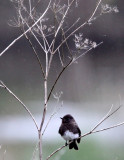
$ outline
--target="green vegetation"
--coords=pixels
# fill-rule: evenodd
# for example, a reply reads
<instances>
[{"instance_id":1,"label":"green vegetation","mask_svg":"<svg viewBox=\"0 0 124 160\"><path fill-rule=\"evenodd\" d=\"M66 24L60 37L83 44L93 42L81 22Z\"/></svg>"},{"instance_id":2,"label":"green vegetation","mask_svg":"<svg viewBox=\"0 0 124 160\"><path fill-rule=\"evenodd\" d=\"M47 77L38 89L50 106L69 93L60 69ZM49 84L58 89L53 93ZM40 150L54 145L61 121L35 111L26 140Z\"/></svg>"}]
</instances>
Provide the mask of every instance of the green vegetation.
<instances>
[{"instance_id":1,"label":"green vegetation","mask_svg":"<svg viewBox=\"0 0 124 160\"><path fill-rule=\"evenodd\" d=\"M56 154L50 159L53 160L123 160L124 154L123 150L124 146L118 145L113 142L113 144L111 144L108 142L105 143L107 144L97 141L99 140L93 139L85 138L85 140L81 142L81 143L79 146L79 151L71 150L68 149L68 147L65 148ZM35 145L30 143L25 144L21 143L23 144L10 145L4 146L2 148L6 148L7 151L6 152L5 159L8 160L32 160L32 156L34 151ZM44 160L46 159L46 157L56 149L63 145L64 144L57 141L57 143L46 143L44 147ZM1 148L0 153L1 156L3 151ZM35 159L37 160L37 158Z\"/></svg>"}]
</instances>

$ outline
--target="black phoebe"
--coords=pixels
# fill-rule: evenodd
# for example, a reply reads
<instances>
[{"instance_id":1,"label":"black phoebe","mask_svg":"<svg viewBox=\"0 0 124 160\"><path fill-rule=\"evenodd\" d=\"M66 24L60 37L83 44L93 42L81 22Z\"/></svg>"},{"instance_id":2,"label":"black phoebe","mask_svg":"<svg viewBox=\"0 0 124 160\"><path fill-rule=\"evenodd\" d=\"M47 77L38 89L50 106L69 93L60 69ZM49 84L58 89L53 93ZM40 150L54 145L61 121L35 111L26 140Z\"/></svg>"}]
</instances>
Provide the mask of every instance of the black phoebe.
<instances>
[{"instance_id":1,"label":"black phoebe","mask_svg":"<svg viewBox=\"0 0 124 160\"><path fill-rule=\"evenodd\" d=\"M80 143L81 138L78 138L81 136L81 132L76 122L73 117L69 114L68 114L66 115L62 118L60 119L62 119L62 123L59 129L59 134L66 140L66 144L67 146L67 141L71 142L69 145L69 149L75 148L73 149L78 150L78 147L76 142Z\"/></svg>"}]
</instances>

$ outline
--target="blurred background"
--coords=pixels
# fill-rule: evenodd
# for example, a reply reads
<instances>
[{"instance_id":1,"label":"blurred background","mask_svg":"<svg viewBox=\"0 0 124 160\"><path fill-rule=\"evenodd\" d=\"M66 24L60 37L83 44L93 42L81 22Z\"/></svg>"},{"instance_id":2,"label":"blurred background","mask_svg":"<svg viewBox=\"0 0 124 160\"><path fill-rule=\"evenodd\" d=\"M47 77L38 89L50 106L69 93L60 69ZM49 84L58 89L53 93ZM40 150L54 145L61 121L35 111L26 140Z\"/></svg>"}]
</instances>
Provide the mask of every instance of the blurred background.
<instances>
[{"instance_id":1,"label":"blurred background","mask_svg":"<svg viewBox=\"0 0 124 160\"><path fill-rule=\"evenodd\" d=\"M65 143L58 133L58 129L61 123L60 117L61 117L69 113L73 115L80 127L83 134L89 131L97 124L108 111L113 103L114 109L118 107L121 99L121 103L124 104L124 24L124 1L105 0L102 2L118 7L119 13L106 14L97 19L93 24L83 28L79 32L83 33L85 37L97 42L98 43L103 41L103 44L97 48L91 51L83 57L79 59L77 63L70 66L64 73L58 83L53 93L63 93L58 104L52 96L48 105L48 110L44 127L45 126L51 114L58 111L52 119L44 135L44 159L53 151ZM25 38L22 38L3 55L0 59L0 79L26 104L37 120L38 124L40 124L42 116L44 92L43 91L43 81L39 67L35 57L32 53L32 50ZM0 88L0 160L3 160L3 156L7 160L30 160L35 155L38 134L32 121L20 104L8 93L4 89ZM76 151L73 150L69 151L67 147L54 156L53 159L58 160L60 159L65 160L69 159L88 160L92 158L92 160L100 159L101 160L124 160L124 143L123 139L124 131L124 126L88 136L84 138L79 146L80 150ZM20 29L8 26L8 23L16 14L14 6L9 0L0 0L0 53L4 49L17 37L21 34ZM67 20L68 25L73 23L73 19L80 17L81 21L80 24L89 18L95 7L98 0L79 0L79 6L70 11ZM104 128L117 123L124 121L124 111L123 106L116 114L102 124L99 128ZM58 58L54 58L53 61L49 77L49 90L59 72L59 63ZM74 50L74 47L73 35L68 42ZM48 1L45 0L39 8L40 9L44 9ZM43 64L45 63L43 55L39 52L40 57Z\"/></svg>"}]
</instances>

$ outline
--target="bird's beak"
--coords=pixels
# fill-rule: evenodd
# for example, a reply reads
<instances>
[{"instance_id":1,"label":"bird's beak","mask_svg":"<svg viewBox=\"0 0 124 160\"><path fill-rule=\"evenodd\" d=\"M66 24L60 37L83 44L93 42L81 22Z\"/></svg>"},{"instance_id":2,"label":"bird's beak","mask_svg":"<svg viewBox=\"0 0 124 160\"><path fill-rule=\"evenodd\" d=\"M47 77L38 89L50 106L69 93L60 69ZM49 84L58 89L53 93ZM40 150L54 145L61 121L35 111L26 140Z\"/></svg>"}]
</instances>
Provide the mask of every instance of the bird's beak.
<instances>
[{"instance_id":1,"label":"bird's beak","mask_svg":"<svg viewBox=\"0 0 124 160\"><path fill-rule=\"evenodd\" d=\"M60 117L60 119L64 119L62 118Z\"/></svg>"}]
</instances>

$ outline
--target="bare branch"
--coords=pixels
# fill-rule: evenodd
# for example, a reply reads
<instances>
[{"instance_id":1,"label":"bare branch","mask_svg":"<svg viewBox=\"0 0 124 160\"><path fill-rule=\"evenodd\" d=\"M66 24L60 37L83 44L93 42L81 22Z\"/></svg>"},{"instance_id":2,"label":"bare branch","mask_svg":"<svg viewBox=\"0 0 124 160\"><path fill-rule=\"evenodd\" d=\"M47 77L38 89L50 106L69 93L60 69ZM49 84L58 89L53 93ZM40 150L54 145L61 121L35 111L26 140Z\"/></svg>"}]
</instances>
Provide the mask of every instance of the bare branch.
<instances>
[{"instance_id":1,"label":"bare branch","mask_svg":"<svg viewBox=\"0 0 124 160\"><path fill-rule=\"evenodd\" d=\"M39 16L41 17L30 27L25 31L26 32L22 34L11 42L0 54L1 57L9 48L10 50L10 46L11 48L18 40L24 36L24 34L29 33L27 32L31 31L32 28L44 17L50 7L51 1L53 0L50 0L50 1L47 7L42 15L43 16Z\"/></svg>"},{"instance_id":2,"label":"bare branch","mask_svg":"<svg viewBox=\"0 0 124 160\"><path fill-rule=\"evenodd\" d=\"M24 103L11 91L0 79L0 82L5 90L6 90L19 102L28 113L32 119L38 131L38 126L36 121L34 117L30 111Z\"/></svg>"}]
</instances>

